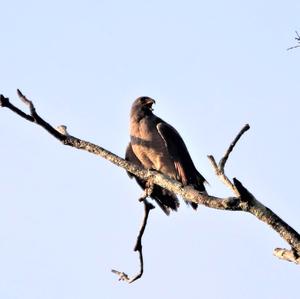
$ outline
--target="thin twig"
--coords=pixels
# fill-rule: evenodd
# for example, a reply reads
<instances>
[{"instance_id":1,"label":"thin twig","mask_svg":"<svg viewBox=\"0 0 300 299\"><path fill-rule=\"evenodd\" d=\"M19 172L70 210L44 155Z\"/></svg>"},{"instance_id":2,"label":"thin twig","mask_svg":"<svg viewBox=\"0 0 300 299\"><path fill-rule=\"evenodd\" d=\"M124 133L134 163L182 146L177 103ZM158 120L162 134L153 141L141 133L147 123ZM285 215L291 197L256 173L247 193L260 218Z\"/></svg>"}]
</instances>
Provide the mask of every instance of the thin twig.
<instances>
[{"instance_id":1,"label":"thin twig","mask_svg":"<svg viewBox=\"0 0 300 299\"><path fill-rule=\"evenodd\" d=\"M290 50L300 47L300 36L298 32L296 30L295 32L297 36L296 35L295 39L299 44L298 45L287 48L287 50Z\"/></svg>"},{"instance_id":2,"label":"thin twig","mask_svg":"<svg viewBox=\"0 0 300 299\"><path fill-rule=\"evenodd\" d=\"M295 49L300 47L300 45L295 45L297 46L294 46L287 48L287 52L289 50Z\"/></svg>"},{"instance_id":3,"label":"thin twig","mask_svg":"<svg viewBox=\"0 0 300 299\"><path fill-rule=\"evenodd\" d=\"M226 163L228 159L230 154L237 143L242 136L246 131L250 129L250 128L249 124L246 124L240 131L228 148L223 157L220 161L219 164L219 170L222 172L224 172L224 168Z\"/></svg>"},{"instance_id":4,"label":"thin twig","mask_svg":"<svg viewBox=\"0 0 300 299\"><path fill-rule=\"evenodd\" d=\"M126 273L115 270L111 271L119 276L119 280L129 282L127 283L132 283L142 277L144 270L143 252L142 249L142 238L144 234L147 223L148 217L151 209L154 209L154 206L150 203L148 202L146 198L143 200L144 206L144 215L143 219L136 242L134 249L134 251L139 253L140 269L138 273L132 278L129 277Z\"/></svg>"},{"instance_id":5,"label":"thin twig","mask_svg":"<svg viewBox=\"0 0 300 299\"><path fill-rule=\"evenodd\" d=\"M211 155L208 156L208 158L211 163L214 170L216 174L221 180L224 184L228 186L234 193L235 195L239 197L240 195L236 187L227 176L224 169L230 154L243 134L250 129L250 128L249 124L246 124L240 131L230 145L226 151L224 155L220 160L218 164L216 163L215 158Z\"/></svg>"},{"instance_id":6,"label":"thin twig","mask_svg":"<svg viewBox=\"0 0 300 299\"><path fill-rule=\"evenodd\" d=\"M215 172L215 173L223 183L229 187L235 194L238 198L239 196L239 194L236 189L234 185L226 175L223 170L223 172L222 172L219 167L215 160L215 159L212 155L208 155L207 157L211 163L212 165L212 167Z\"/></svg>"},{"instance_id":7,"label":"thin twig","mask_svg":"<svg viewBox=\"0 0 300 299\"><path fill-rule=\"evenodd\" d=\"M32 102L33 101L28 100L26 96L22 94L22 92L18 89L17 88L17 93L20 98L22 101L24 103L29 106L30 112L32 117L35 118L37 115L35 108Z\"/></svg>"}]
</instances>

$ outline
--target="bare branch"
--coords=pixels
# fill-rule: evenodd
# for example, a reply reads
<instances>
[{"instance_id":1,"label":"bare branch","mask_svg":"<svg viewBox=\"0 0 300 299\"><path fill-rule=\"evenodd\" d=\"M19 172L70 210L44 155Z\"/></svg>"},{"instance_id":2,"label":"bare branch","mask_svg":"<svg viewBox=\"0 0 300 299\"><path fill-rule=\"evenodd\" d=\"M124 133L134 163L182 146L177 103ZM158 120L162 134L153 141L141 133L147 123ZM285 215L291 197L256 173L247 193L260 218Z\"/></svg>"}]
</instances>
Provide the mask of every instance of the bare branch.
<instances>
[{"instance_id":1,"label":"bare branch","mask_svg":"<svg viewBox=\"0 0 300 299\"><path fill-rule=\"evenodd\" d=\"M22 111L9 102L9 99L4 97L5 96L1 95L0 102L0 107L6 107L14 112L23 118L31 122L33 122L39 125L60 141L65 141L66 137L55 129L48 123L43 120L36 112L36 110L32 102L27 99L21 92L18 88L17 92L22 102L29 106L30 111L30 115L27 114Z\"/></svg>"},{"instance_id":2,"label":"bare branch","mask_svg":"<svg viewBox=\"0 0 300 299\"><path fill-rule=\"evenodd\" d=\"M296 254L300 253L299 234L291 227L270 209L257 200L235 177L234 179L234 183L236 187L241 195L241 200L244 204L244 210L247 211L263 222L267 224L281 236L291 247L294 253Z\"/></svg>"},{"instance_id":3,"label":"bare branch","mask_svg":"<svg viewBox=\"0 0 300 299\"><path fill-rule=\"evenodd\" d=\"M224 172L224 168L226 163L228 159L230 154L237 143L242 136L246 131L250 129L250 128L249 124L246 124L240 131L228 148L223 157L220 161L219 164L219 168L221 172Z\"/></svg>"},{"instance_id":4,"label":"bare branch","mask_svg":"<svg viewBox=\"0 0 300 299\"><path fill-rule=\"evenodd\" d=\"M232 183L229 179L225 174L224 168L229 155L238 141L241 137L250 127L247 123L241 130L238 134L225 153L224 157L220 161L218 166L213 156L208 156L209 159L216 174L224 184L228 186L239 198L239 206L243 211L248 212L252 214L260 220L264 222L273 228L284 239L289 243L292 248L293 252L300 253L299 234L278 216L271 210L258 201L242 184L238 179L234 178Z\"/></svg>"},{"instance_id":5,"label":"bare branch","mask_svg":"<svg viewBox=\"0 0 300 299\"><path fill-rule=\"evenodd\" d=\"M230 154L239 140L246 131L250 129L250 128L249 124L246 124L240 131L228 148L224 155L221 159L218 164L216 162L213 156L209 154L208 159L209 159L216 174L224 184L228 186L235 194L237 196L239 196L239 193L235 186L226 175L224 170L225 166Z\"/></svg>"},{"instance_id":6,"label":"bare branch","mask_svg":"<svg viewBox=\"0 0 300 299\"><path fill-rule=\"evenodd\" d=\"M35 109L34 105L33 105L32 101L28 100L25 95L23 95L21 91L18 89L17 88L17 93L20 98L22 101L24 103L29 106L31 115L32 115L33 118L35 114L36 115L37 115Z\"/></svg>"},{"instance_id":7,"label":"bare branch","mask_svg":"<svg viewBox=\"0 0 300 299\"><path fill-rule=\"evenodd\" d=\"M197 191L191 186L184 186L179 182L152 170L147 170L140 167L127 161L99 146L70 135L64 130L58 131L45 121L37 114L33 104L20 92L18 92L21 98L30 107L30 115L25 113L10 103L8 98L1 95L0 100L0 107L6 107L28 121L34 122L42 127L53 136L64 144L89 152L102 157L142 179L147 180L151 179L152 183L160 186L182 197L188 201L198 203L210 208L224 210L249 212L259 219L267 224L274 230L290 245L295 256L300 255L300 235L291 227L272 211L261 203L236 179L231 182L225 174L224 168L230 154L241 136L250 128L246 124L231 144L218 165L213 156L208 156L218 177L235 193L236 197L222 198L213 196ZM115 271L122 276L123 272ZM281 255L286 257L287 253ZM140 258L142 265L144 261ZM143 273L143 264L141 270Z\"/></svg>"},{"instance_id":8,"label":"bare branch","mask_svg":"<svg viewBox=\"0 0 300 299\"><path fill-rule=\"evenodd\" d=\"M6 107L20 116L25 119L29 121L34 122L34 120L32 116L28 115L19 109L9 102L9 101L10 100L2 95L0 97L0 107Z\"/></svg>"},{"instance_id":9,"label":"bare branch","mask_svg":"<svg viewBox=\"0 0 300 299\"><path fill-rule=\"evenodd\" d=\"M27 120L34 122L41 126L53 136L64 144L86 151L99 156L126 170L142 179L149 181L150 178L153 183L162 187L181 196L187 200L207 206L216 209L241 210L238 205L239 199L231 197L229 198L220 198L208 195L197 191L191 186L183 186L181 183L153 170L147 170L127 161L105 149L92 143L67 134L67 135L61 134L65 131L62 129L57 130L40 117L36 113L32 116L26 114L9 102L8 98L5 98L3 106L2 101L2 95L0 101L0 106L9 108L11 110ZM61 129L64 126L60 126Z\"/></svg>"},{"instance_id":10,"label":"bare branch","mask_svg":"<svg viewBox=\"0 0 300 299\"><path fill-rule=\"evenodd\" d=\"M289 50L295 49L300 47L300 45L297 45L293 46L286 49Z\"/></svg>"}]
</instances>

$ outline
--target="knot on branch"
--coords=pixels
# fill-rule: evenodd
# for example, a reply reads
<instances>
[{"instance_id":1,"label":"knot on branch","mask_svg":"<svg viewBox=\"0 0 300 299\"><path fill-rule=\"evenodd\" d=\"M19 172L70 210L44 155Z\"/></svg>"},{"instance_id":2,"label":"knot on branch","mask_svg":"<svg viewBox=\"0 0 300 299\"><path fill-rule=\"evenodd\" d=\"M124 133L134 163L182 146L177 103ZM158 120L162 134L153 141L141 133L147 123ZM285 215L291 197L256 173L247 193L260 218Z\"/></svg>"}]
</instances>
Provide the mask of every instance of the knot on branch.
<instances>
[{"instance_id":1,"label":"knot on branch","mask_svg":"<svg viewBox=\"0 0 300 299\"><path fill-rule=\"evenodd\" d=\"M239 197L240 199L241 204L243 205L245 210L249 210L250 207L253 202L253 196L242 184L238 179L234 178L233 177L233 182L235 187L240 195Z\"/></svg>"},{"instance_id":2,"label":"knot on branch","mask_svg":"<svg viewBox=\"0 0 300 299\"><path fill-rule=\"evenodd\" d=\"M240 206L240 199L237 197L230 197L228 198L227 198L225 207L227 208L225 209L232 210L239 210Z\"/></svg>"},{"instance_id":3,"label":"knot on branch","mask_svg":"<svg viewBox=\"0 0 300 299\"><path fill-rule=\"evenodd\" d=\"M69 137L67 136L71 136L70 135L67 130L67 126L63 125L61 125L59 126L55 129L63 135Z\"/></svg>"}]
</instances>

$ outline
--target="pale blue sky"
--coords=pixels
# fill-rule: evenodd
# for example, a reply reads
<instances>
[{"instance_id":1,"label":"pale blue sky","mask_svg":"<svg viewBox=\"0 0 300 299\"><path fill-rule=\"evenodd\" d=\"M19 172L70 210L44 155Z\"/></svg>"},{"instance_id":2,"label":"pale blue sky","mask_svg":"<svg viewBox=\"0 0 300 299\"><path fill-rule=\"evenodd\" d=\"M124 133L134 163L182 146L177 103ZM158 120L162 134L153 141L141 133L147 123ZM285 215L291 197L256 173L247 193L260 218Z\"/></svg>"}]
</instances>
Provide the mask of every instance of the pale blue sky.
<instances>
[{"instance_id":1,"label":"pale blue sky","mask_svg":"<svg viewBox=\"0 0 300 299\"><path fill-rule=\"evenodd\" d=\"M156 99L155 113L175 126L182 135L199 170L210 181L209 193L225 197L232 194L215 177L206 156L212 154L219 158L241 127L249 121L251 129L238 144L227 165L227 172L230 177L236 176L263 202L299 231L300 200L298 194L300 160L299 127L299 66L300 50L285 51L294 44L294 31L300 28L300 1L56 1L1 1L0 91L21 107L15 92L18 87L34 102L38 112L54 125L66 124L71 134L99 144L122 156L128 141L128 116L132 101L138 96L147 95ZM7 110L0 109L1 154L0 183L0 298L6 299L153 298L209 298L213 299L260 298L295 298L299 288L300 268L271 256L273 248L287 246L275 233L250 215L201 208L196 213L182 203L179 211L167 218L158 208L151 214L144 241L145 276L131 286L121 282L109 271L112 267L134 275L138 267L137 255L132 251L144 207L136 201L142 191L122 170L99 158L61 145L41 129L21 119Z\"/></svg>"}]
</instances>

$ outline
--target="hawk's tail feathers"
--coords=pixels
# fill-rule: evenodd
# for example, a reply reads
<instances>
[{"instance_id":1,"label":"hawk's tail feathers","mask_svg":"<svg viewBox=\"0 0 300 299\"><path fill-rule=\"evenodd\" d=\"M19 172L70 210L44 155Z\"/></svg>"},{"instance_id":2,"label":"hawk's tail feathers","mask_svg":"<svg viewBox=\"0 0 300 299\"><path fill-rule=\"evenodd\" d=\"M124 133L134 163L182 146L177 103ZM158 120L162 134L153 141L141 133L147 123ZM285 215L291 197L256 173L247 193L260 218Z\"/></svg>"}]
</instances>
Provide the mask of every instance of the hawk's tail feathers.
<instances>
[{"instance_id":1,"label":"hawk's tail feathers","mask_svg":"<svg viewBox=\"0 0 300 299\"><path fill-rule=\"evenodd\" d=\"M167 216L168 215L169 215L171 210L176 211L178 211L177 210L179 206L179 202L177 196L173 193L167 190L160 187L161 186L154 185L154 188L152 193L151 196L157 203Z\"/></svg>"}]
</instances>

